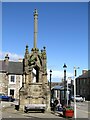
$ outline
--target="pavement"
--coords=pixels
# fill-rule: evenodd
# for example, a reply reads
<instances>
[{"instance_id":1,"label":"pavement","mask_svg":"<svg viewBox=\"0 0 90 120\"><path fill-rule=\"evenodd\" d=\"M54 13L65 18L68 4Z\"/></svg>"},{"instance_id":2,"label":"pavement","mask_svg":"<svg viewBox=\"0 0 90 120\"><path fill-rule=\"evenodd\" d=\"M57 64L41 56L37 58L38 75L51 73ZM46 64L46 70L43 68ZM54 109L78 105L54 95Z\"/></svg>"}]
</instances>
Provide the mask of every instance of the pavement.
<instances>
[{"instance_id":1,"label":"pavement","mask_svg":"<svg viewBox=\"0 0 90 120\"><path fill-rule=\"evenodd\" d=\"M27 113L27 114L22 111L18 111L14 109L14 107L15 103L13 102L9 102L1 101L0 106L0 118L2 115L3 110L4 111L8 112L7 111L10 113L11 112L18 115L23 115L25 117L30 117L28 116L33 117L38 117L42 116L43 118L49 118L51 115L53 118L60 117L58 118L63 118L63 117L62 113L58 112L45 112L45 114L39 113ZM80 107L82 105L83 108L83 104L85 106L83 102L82 104L77 106L78 107ZM90 103L90 101L85 101L86 103ZM78 111L80 112L80 115L82 111L81 110L79 111L79 108ZM79 103L78 103L76 104L81 104ZM73 103L72 104L73 106ZM78 113L77 112L77 114L78 114ZM84 113L83 112L83 114L84 114ZM46 117L46 116L47 116L48 117Z\"/></svg>"},{"instance_id":2,"label":"pavement","mask_svg":"<svg viewBox=\"0 0 90 120\"><path fill-rule=\"evenodd\" d=\"M14 106L14 103L13 102L1 101L0 104L0 110L2 110L9 107Z\"/></svg>"},{"instance_id":3,"label":"pavement","mask_svg":"<svg viewBox=\"0 0 90 120\"><path fill-rule=\"evenodd\" d=\"M1 101L0 106L1 111L0 114L0 115L2 119L2 112L6 112L18 115L23 115L25 117L31 117L36 118L34 117L38 118L42 118L40 117L45 118L62 118L62 117L61 113L57 112L45 112L44 114L42 113L36 112L38 113L32 112L28 112L27 114L22 111L18 110L20 111L15 110L14 104L15 106L14 102L9 102Z\"/></svg>"}]
</instances>

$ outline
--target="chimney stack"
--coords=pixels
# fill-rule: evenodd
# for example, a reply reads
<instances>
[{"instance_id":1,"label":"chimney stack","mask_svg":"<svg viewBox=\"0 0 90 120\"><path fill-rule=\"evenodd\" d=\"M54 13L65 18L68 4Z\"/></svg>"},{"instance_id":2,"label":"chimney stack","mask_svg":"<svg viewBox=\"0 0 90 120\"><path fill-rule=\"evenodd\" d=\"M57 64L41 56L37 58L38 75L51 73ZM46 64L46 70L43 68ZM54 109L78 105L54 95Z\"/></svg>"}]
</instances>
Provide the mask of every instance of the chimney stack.
<instances>
[{"instance_id":1,"label":"chimney stack","mask_svg":"<svg viewBox=\"0 0 90 120\"><path fill-rule=\"evenodd\" d=\"M85 74L87 71L88 70L82 70L82 74Z\"/></svg>"},{"instance_id":2,"label":"chimney stack","mask_svg":"<svg viewBox=\"0 0 90 120\"><path fill-rule=\"evenodd\" d=\"M4 62L5 60L6 64L8 64L9 58L8 54L6 54Z\"/></svg>"}]
</instances>

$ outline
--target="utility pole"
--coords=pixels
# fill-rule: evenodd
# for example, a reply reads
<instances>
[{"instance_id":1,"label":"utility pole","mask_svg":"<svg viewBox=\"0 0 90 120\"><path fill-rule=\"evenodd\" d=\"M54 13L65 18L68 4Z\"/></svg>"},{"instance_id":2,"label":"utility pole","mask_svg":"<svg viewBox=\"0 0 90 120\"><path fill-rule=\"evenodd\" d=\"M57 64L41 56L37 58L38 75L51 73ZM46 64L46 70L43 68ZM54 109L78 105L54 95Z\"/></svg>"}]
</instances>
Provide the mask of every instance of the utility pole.
<instances>
[{"instance_id":1,"label":"utility pole","mask_svg":"<svg viewBox=\"0 0 90 120\"><path fill-rule=\"evenodd\" d=\"M65 63L64 64L63 66L64 70L64 105L66 105L66 69L67 67Z\"/></svg>"},{"instance_id":2,"label":"utility pole","mask_svg":"<svg viewBox=\"0 0 90 120\"><path fill-rule=\"evenodd\" d=\"M79 67L75 68L77 67L74 67L74 117L76 120L76 98L75 100L76 96L76 82L77 70L75 69L79 69Z\"/></svg>"},{"instance_id":3,"label":"utility pole","mask_svg":"<svg viewBox=\"0 0 90 120\"><path fill-rule=\"evenodd\" d=\"M68 107L68 102L69 98L68 100L69 95L68 91L69 93L68 88L68 78L67 80L67 105Z\"/></svg>"},{"instance_id":4,"label":"utility pole","mask_svg":"<svg viewBox=\"0 0 90 120\"><path fill-rule=\"evenodd\" d=\"M50 70L50 107L51 105L51 82L52 70Z\"/></svg>"}]
</instances>

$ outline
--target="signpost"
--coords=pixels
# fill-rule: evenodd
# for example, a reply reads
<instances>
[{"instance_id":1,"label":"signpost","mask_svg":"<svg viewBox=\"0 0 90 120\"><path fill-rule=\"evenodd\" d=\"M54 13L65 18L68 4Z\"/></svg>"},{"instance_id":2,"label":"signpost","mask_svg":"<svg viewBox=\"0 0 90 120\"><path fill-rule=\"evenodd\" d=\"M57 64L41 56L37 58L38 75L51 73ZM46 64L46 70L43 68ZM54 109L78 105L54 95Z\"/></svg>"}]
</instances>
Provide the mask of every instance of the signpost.
<instances>
[{"instance_id":1,"label":"signpost","mask_svg":"<svg viewBox=\"0 0 90 120\"><path fill-rule=\"evenodd\" d=\"M75 82L77 74L76 68L77 69L79 69L79 67L75 68L77 67L74 67L74 117L76 120L76 98L75 100L76 94L76 80Z\"/></svg>"}]
</instances>

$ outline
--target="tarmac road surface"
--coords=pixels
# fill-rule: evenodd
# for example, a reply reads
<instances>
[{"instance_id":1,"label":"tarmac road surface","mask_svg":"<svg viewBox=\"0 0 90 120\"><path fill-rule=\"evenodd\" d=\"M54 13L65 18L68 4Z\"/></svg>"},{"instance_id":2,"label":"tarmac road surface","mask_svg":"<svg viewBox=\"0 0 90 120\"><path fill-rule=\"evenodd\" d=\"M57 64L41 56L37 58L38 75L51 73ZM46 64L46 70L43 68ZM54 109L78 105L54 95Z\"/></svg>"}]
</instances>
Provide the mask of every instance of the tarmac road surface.
<instances>
[{"instance_id":1,"label":"tarmac road surface","mask_svg":"<svg viewBox=\"0 0 90 120\"><path fill-rule=\"evenodd\" d=\"M3 119L2 120L5 118L30 118L34 119L38 118L36 119L40 118L38 119L43 118L50 118L54 119L53 118L55 119L60 118L58 119L63 118L59 116L61 115L56 114L58 113L53 114L50 112L40 113L42 112L32 112L24 113L23 111L19 111L15 110L15 108L12 102L2 102L2 109L1 114L3 115L1 115Z\"/></svg>"}]
</instances>

